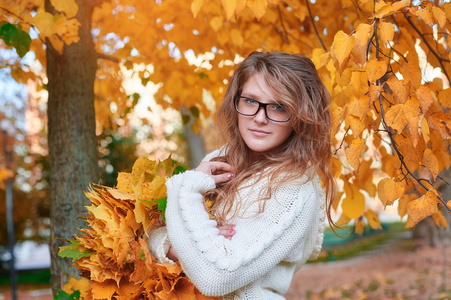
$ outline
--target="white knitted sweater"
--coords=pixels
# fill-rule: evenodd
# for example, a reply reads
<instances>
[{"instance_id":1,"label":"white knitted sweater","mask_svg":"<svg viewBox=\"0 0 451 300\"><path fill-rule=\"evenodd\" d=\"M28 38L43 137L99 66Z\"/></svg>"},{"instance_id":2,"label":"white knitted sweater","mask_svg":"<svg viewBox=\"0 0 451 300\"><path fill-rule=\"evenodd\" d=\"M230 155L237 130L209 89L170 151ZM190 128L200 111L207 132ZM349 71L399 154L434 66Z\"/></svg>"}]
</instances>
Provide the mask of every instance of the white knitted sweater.
<instances>
[{"instance_id":1,"label":"white knitted sweater","mask_svg":"<svg viewBox=\"0 0 451 300\"><path fill-rule=\"evenodd\" d=\"M230 222L235 225L236 234L229 240L220 235L216 221L210 219L203 205L203 193L215 187L213 179L204 173L195 171L188 171L170 178L167 183L168 198L166 212L166 226L152 232L149 239L149 244L152 254L162 262L173 263L165 256L171 244L187 276L204 295L213 296L223 296L223 299L257 299L284 299L283 295L287 292L294 274L308 259L315 259L320 252L323 239L325 217L323 192L318 177L308 182L300 180L279 187L267 201L264 211L259 213L258 195L261 189L268 184L267 180L261 180L256 183L254 177L240 189L236 198L242 201L240 215ZM217 150L206 157L206 161L219 154Z\"/></svg>"}]
</instances>

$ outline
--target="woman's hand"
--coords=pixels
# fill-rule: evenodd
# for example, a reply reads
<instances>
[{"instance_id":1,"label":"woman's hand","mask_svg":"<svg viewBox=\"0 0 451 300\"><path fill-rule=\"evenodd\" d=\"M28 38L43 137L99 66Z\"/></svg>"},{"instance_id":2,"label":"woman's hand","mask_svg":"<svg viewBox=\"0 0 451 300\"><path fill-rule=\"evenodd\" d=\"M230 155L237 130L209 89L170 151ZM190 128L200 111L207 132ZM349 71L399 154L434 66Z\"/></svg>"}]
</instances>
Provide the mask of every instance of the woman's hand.
<instances>
[{"instance_id":1,"label":"woman's hand","mask_svg":"<svg viewBox=\"0 0 451 300\"><path fill-rule=\"evenodd\" d=\"M216 184L218 184L226 182L230 180L233 176L233 171L234 171L232 166L226 163L222 162L202 162L195 170L195 171L199 171L204 173L212 177Z\"/></svg>"},{"instance_id":2,"label":"woman's hand","mask_svg":"<svg viewBox=\"0 0 451 300\"><path fill-rule=\"evenodd\" d=\"M225 237L227 239L231 240L234 235L235 235L236 231L234 230L235 226L236 225L232 224L230 225L218 226L219 231L220 229L219 235L221 235Z\"/></svg>"}]
</instances>

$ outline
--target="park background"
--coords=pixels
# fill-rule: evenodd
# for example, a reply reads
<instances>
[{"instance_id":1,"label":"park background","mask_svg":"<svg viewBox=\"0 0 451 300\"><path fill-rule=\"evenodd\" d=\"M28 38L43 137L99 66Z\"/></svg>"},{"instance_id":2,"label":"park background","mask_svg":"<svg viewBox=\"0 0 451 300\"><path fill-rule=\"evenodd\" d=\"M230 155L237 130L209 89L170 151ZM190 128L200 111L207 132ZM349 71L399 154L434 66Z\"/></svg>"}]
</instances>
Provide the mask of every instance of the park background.
<instances>
[{"instance_id":1,"label":"park background","mask_svg":"<svg viewBox=\"0 0 451 300\"><path fill-rule=\"evenodd\" d=\"M343 269L327 272L339 276L328 281L325 274L306 287L318 265L327 270L334 264L319 262L306 268L306 278L292 283L291 297L312 298L445 299L450 297L450 285L447 281L449 230L444 231L449 221L449 140L451 136L450 41L449 37L451 6L448 1L286 0L112 1L37 0L19 1L3 0L0 4L0 37L1 145L0 186L2 199L0 233L2 267L2 292L8 293L11 234L12 226L19 249L27 249L35 269L44 261L33 259L43 249L38 243L51 243L52 271L40 277L46 281L51 276L54 293L78 272L67 259L58 259L57 251L86 223L80 217L88 200L83 193L91 181L115 187L118 172L128 172L140 155L163 161L169 154L185 168L194 167L203 155L221 145L214 123L214 116L232 71L241 60L254 50L300 53L311 58L332 95L333 169L341 191L334 206L337 222L345 227L343 240L328 232L321 261L328 261L356 255L353 250L368 258L367 248L373 249L378 261L385 268L374 274L368 271L369 261L351 271ZM392 279L389 262L403 260L407 273L419 274L416 279L399 273ZM362 281L353 278L353 274L360 274Z\"/></svg>"}]
</instances>

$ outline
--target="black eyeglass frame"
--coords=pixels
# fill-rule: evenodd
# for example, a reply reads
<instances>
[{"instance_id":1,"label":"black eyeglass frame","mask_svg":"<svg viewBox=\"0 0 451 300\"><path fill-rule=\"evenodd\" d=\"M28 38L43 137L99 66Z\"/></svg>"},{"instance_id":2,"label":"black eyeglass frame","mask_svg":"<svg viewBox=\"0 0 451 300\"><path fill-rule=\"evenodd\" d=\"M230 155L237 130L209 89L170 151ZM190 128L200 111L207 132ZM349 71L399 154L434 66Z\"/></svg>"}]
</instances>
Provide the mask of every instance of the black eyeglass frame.
<instances>
[{"instance_id":1,"label":"black eyeglass frame","mask_svg":"<svg viewBox=\"0 0 451 300\"><path fill-rule=\"evenodd\" d=\"M263 108L265 113L266 118L274 122L283 123L283 122L287 122L291 119L291 115L287 120L281 121L275 120L269 117L267 111L266 107L269 105L276 105L281 106L280 104L276 103L263 103L259 101L249 97L243 96L237 96L235 97L234 106L236 111L240 114L246 116L254 116L259 112L261 108ZM247 114L243 113L238 110L238 101L241 99L239 98L243 98L251 100L257 102L259 106L255 113L253 114Z\"/></svg>"}]
</instances>

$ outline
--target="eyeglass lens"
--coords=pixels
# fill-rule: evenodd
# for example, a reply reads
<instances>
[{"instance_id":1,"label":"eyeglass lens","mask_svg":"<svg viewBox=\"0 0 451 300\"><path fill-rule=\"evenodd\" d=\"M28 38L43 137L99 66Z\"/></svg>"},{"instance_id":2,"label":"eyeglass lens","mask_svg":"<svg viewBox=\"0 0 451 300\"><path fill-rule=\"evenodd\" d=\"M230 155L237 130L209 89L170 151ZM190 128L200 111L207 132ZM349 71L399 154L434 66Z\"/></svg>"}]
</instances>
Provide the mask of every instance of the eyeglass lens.
<instances>
[{"instance_id":1,"label":"eyeglass lens","mask_svg":"<svg viewBox=\"0 0 451 300\"><path fill-rule=\"evenodd\" d=\"M262 103L258 101L248 97L241 96L237 98L236 107L237 111L242 114L247 116L251 116L256 115L261 106L265 109L266 115L269 119L278 122L284 122L290 119L289 113L279 104L275 103Z\"/></svg>"}]
</instances>

